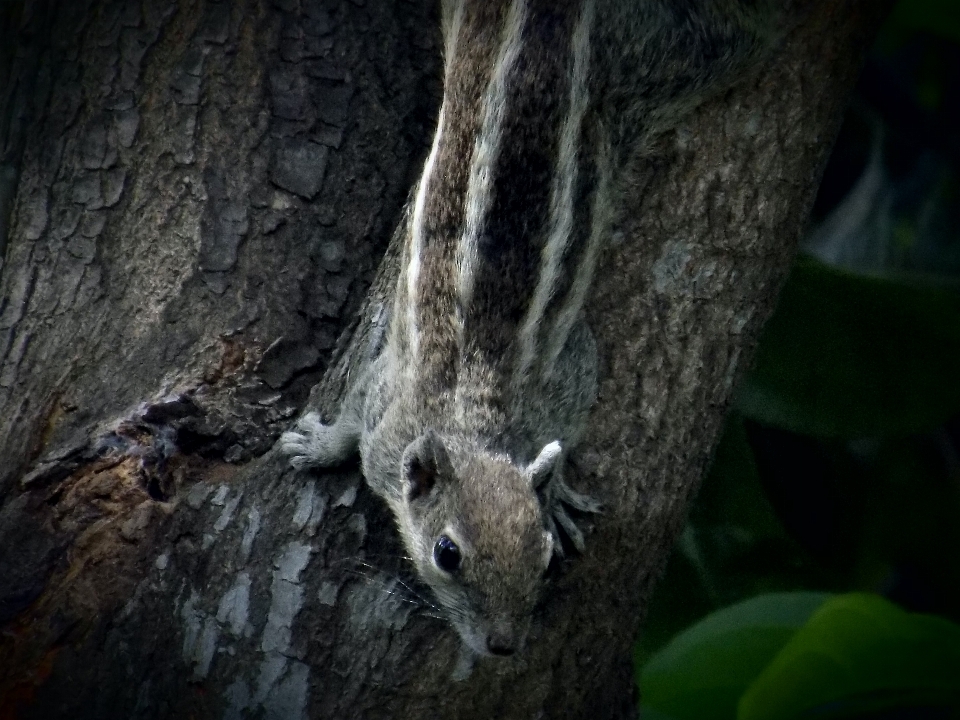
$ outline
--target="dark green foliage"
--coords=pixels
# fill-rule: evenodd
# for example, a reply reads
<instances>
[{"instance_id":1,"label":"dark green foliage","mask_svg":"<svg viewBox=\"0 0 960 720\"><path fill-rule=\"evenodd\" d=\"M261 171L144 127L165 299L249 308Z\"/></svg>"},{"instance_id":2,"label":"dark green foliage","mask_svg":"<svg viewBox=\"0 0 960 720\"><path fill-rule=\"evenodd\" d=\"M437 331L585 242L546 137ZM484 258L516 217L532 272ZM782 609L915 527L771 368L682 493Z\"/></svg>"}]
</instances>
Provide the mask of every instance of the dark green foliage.
<instances>
[{"instance_id":1,"label":"dark green foliage","mask_svg":"<svg viewBox=\"0 0 960 720\"><path fill-rule=\"evenodd\" d=\"M859 276L832 268L808 258L801 258L783 290L777 311L765 329L753 370L740 392L738 405L744 414L756 421L806 435L849 438L922 432L939 426L960 409L960 291L921 283Z\"/></svg>"},{"instance_id":2,"label":"dark green foliage","mask_svg":"<svg viewBox=\"0 0 960 720\"><path fill-rule=\"evenodd\" d=\"M792 636L741 697L737 715L738 720L786 720L803 717L853 717L875 712L884 708L897 708L907 712L940 711L947 717L960 712L960 626L938 617L909 613L872 594L849 594L836 597L824 603L802 628Z\"/></svg>"},{"instance_id":3,"label":"dark green foliage","mask_svg":"<svg viewBox=\"0 0 960 720\"><path fill-rule=\"evenodd\" d=\"M644 693L644 705L679 720L722 720L735 717L738 703L743 694L828 596L818 593L775 593L754 598L716 612L679 634L645 664L640 680Z\"/></svg>"},{"instance_id":4,"label":"dark green foliage","mask_svg":"<svg viewBox=\"0 0 960 720\"><path fill-rule=\"evenodd\" d=\"M955 0L902 0L881 34L825 177L815 210L816 223L763 337L698 499L657 592L636 656L645 719L763 720L802 718L960 718L960 383L960 3Z\"/></svg>"},{"instance_id":5,"label":"dark green foliage","mask_svg":"<svg viewBox=\"0 0 960 720\"><path fill-rule=\"evenodd\" d=\"M960 626L941 618L907 612L874 595L854 593L830 597L819 593L798 592L763 595L713 613L679 635L647 662L641 674L645 716L678 720L786 720L805 718L875 717L882 710L894 717L955 717L960 711Z\"/></svg>"}]
</instances>

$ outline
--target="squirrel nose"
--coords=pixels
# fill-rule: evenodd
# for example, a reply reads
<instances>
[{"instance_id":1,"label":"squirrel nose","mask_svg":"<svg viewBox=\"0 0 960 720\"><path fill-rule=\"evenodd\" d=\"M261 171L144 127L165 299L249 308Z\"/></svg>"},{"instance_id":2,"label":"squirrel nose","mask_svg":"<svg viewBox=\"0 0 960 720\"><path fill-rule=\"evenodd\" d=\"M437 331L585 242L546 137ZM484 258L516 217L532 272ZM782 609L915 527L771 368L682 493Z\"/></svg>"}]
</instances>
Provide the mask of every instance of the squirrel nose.
<instances>
[{"instance_id":1,"label":"squirrel nose","mask_svg":"<svg viewBox=\"0 0 960 720\"><path fill-rule=\"evenodd\" d=\"M487 647L490 653L497 656L505 657L513 655L516 651L516 643L512 632L499 630L492 632L487 639Z\"/></svg>"}]
</instances>

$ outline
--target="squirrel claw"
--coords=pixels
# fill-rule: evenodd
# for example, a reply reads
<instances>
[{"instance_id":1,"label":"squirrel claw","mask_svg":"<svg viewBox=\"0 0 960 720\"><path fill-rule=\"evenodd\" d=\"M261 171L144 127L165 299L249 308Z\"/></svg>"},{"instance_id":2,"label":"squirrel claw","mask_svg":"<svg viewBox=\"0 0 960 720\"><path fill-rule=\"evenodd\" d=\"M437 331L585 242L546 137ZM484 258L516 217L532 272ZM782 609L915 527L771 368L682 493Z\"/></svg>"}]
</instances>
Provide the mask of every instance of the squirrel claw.
<instances>
[{"instance_id":1,"label":"squirrel claw","mask_svg":"<svg viewBox=\"0 0 960 720\"><path fill-rule=\"evenodd\" d=\"M281 447L283 452L290 456L290 464L295 468L300 469L314 464L316 453L315 448L327 429L320 421L318 413L314 412L309 412L298 421L294 430L290 430L283 433L280 438Z\"/></svg>"},{"instance_id":2,"label":"squirrel claw","mask_svg":"<svg viewBox=\"0 0 960 720\"><path fill-rule=\"evenodd\" d=\"M590 513L596 513L600 511L601 507L599 503L588 496L572 489L563 481L562 477L558 472L551 480L547 506L547 529L558 539L558 524L579 554L585 550L585 543L583 534L568 513L565 506L581 512ZM562 557L564 555L562 543L556 541L555 546L557 554Z\"/></svg>"},{"instance_id":3,"label":"squirrel claw","mask_svg":"<svg viewBox=\"0 0 960 720\"><path fill-rule=\"evenodd\" d=\"M598 513L601 509L601 504L587 495L578 492L569 487L559 475L553 479L553 496L554 502L559 502L581 512L592 513Z\"/></svg>"},{"instance_id":4,"label":"squirrel claw","mask_svg":"<svg viewBox=\"0 0 960 720\"><path fill-rule=\"evenodd\" d=\"M553 518L557 521L576 549L578 553L582 553L585 548L585 544L582 532L579 529L563 508L564 507L557 505L553 511ZM556 543L556 547L562 547L562 544Z\"/></svg>"}]
</instances>

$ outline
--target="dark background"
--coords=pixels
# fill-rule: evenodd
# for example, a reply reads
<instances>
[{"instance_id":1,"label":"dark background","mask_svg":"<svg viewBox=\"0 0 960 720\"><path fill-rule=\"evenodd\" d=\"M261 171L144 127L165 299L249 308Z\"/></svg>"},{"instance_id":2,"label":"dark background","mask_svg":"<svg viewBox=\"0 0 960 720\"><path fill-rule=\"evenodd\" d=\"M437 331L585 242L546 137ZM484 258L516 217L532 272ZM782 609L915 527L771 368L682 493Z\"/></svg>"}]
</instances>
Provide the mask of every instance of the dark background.
<instances>
[{"instance_id":1,"label":"dark background","mask_svg":"<svg viewBox=\"0 0 960 720\"><path fill-rule=\"evenodd\" d=\"M822 182L809 234L772 320L765 330L753 369L743 383L719 449L656 595L637 655L638 669L675 634L719 608L768 591L874 592L913 612L930 613L960 623L960 4L946 0L902 0L889 18L867 62Z\"/></svg>"}]
</instances>

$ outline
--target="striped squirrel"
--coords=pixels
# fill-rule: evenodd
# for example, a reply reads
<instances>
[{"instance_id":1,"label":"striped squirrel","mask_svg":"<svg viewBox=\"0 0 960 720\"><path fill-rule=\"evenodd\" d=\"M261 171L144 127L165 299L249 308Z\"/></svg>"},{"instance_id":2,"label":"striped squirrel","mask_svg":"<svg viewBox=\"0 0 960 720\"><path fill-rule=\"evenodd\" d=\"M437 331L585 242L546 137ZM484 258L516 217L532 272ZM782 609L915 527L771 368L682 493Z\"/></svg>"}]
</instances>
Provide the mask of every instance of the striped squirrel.
<instances>
[{"instance_id":1,"label":"striped squirrel","mask_svg":"<svg viewBox=\"0 0 960 720\"><path fill-rule=\"evenodd\" d=\"M383 349L358 374L333 425L322 424L317 413L308 413L280 441L295 467L335 465L359 451L367 484L389 504L417 573L430 588L469 650L479 655L509 656L523 646L547 564L562 549L557 526L578 550L584 538L567 511L596 512L598 504L568 487L562 476L566 456L582 434L596 391L597 355L582 309L605 237L609 234L619 185L629 160L704 98L730 84L758 62L777 34L777 0L443 0L444 92L434 141L403 221L404 249Z\"/></svg>"}]
</instances>

